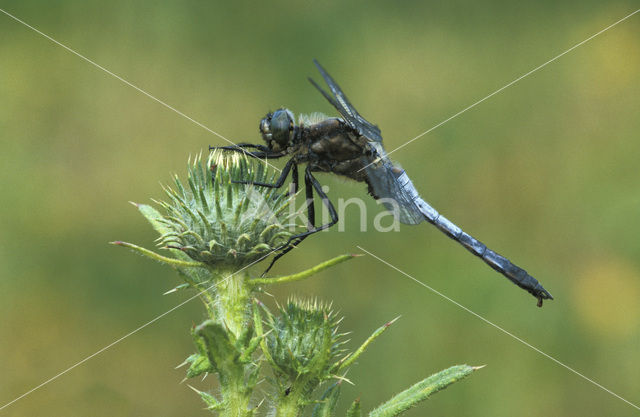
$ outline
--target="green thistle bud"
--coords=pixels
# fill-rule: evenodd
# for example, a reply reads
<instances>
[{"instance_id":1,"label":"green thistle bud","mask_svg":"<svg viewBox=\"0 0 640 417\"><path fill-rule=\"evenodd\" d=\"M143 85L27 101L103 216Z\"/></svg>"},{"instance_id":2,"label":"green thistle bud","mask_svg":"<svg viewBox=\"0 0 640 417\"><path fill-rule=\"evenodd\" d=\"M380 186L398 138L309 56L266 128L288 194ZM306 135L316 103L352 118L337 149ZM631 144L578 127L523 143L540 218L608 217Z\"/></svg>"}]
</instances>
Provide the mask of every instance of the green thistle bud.
<instances>
[{"instance_id":1,"label":"green thistle bud","mask_svg":"<svg viewBox=\"0 0 640 417\"><path fill-rule=\"evenodd\" d=\"M272 331L267 335L267 350L277 372L290 381L306 381L313 385L305 388L314 388L321 382L332 377L331 370L334 359L343 352L341 339L343 335L338 333L338 326L341 320L331 310L331 306L315 301L303 301L291 298L284 307L279 307L280 315L271 320L270 326Z\"/></svg>"},{"instance_id":2,"label":"green thistle bud","mask_svg":"<svg viewBox=\"0 0 640 417\"><path fill-rule=\"evenodd\" d=\"M241 267L252 263L284 244L294 234L293 227L287 223L289 214L287 208L293 200L287 194L271 188L236 183L237 181L252 182L274 182L274 174L269 174L262 163L254 164L245 155L235 152L213 151L204 168L200 155L188 167L188 188L184 187L178 176L174 177L175 187L163 187L169 201L156 201L166 212L155 220L161 224L160 246L181 250L192 259L216 268L227 267Z\"/></svg>"}]
</instances>

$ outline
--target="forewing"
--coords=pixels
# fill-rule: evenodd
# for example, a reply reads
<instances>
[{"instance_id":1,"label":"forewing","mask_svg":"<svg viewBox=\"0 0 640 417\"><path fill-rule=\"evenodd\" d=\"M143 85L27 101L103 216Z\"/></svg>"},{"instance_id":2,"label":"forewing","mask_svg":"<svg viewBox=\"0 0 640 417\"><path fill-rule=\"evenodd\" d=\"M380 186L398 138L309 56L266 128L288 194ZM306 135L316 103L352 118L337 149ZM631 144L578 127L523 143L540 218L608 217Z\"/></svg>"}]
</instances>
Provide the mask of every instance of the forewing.
<instances>
[{"instance_id":1,"label":"forewing","mask_svg":"<svg viewBox=\"0 0 640 417\"><path fill-rule=\"evenodd\" d=\"M394 165L386 155L381 144L369 144L373 154L370 161L366 164L365 171L367 175L367 182L371 187L376 198L381 200L386 209L396 214L400 222L406 224L417 224L425 220L425 216L416 204L421 198L404 170L399 167Z\"/></svg>"},{"instance_id":2,"label":"forewing","mask_svg":"<svg viewBox=\"0 0 640 417\"><path fill-rule=\"evenodd\" d=\"M332 97L314 81L310 77L309 80L323 95L338 111L343 117L347 124L361 135L366 137L371 141L378 142L382 142L382 138L380 129L362 117L355 109L339 86L317 61L314 58L314 63L323 77L330 89L334 97Z\"/></svg>"}]
</instances>

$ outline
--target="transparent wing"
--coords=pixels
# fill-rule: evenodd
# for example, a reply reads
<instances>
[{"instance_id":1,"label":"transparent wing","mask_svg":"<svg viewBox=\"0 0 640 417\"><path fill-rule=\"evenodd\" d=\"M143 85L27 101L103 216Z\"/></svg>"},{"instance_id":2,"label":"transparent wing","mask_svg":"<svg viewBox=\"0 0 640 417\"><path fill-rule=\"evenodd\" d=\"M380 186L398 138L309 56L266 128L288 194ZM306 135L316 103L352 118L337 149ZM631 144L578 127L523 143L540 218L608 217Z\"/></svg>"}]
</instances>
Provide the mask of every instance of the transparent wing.
<instances>
[{"instance_id":1,"label":"transparent wing","mask_svg":"<svg viewBox=\"0 0 640 417\"><path fill-rule=\"evenodd\" d=\"M314 63L332 92L333 98L312 79L308 79L338 111L343 117L345 122L362 136L366 137L371 141L378 142L382 142L382 138L380 129L365 119L360 115L349 101L346 96L338 85L319 63L314 58Z\"/></svg>"},{"instance_id":2,"label":"transparent wing","mask_svg":"<svg viewBox=\"0 0 640 417\"><path fill-rule=\"evenodd\" d=\"M401 223L408 224L417 224L427 219L422 207L420 205L423 201L404 170L398 166L393 164L387 156L381 144L377 143L370 143L370 148L373 154L371 157L367 158L365 171L367 175L367 181L373 192L375 198L381 200L387 210L393 212Z\"/></svg>"}]
</instances>

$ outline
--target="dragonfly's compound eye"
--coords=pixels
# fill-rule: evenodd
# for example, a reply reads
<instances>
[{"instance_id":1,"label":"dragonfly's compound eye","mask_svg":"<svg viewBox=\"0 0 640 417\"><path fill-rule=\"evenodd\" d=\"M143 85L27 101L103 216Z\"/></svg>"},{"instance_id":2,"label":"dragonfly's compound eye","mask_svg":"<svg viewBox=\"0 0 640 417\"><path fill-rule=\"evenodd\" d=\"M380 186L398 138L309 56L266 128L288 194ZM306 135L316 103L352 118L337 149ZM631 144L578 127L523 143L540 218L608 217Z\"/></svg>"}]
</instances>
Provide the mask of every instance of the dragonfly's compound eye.
<instances>
[{"instance_id":1,"label":"dragonfly's compound eye","mask_svg":"<svg viewBox=\"0 0 640 417\"><path fill-rule=\"evenodd\" d=\"M294 133L294 117L291 111L284 109L279 109L273 113L269 122L268 130L274 143L274 145L281 149L286 148L288 144L292 141ZM263 133L263 137L265 136L263 127L261 122L261 130Z\"/></svg>"},{"instance_id":2,"label":"dragonfly's compound eye","mask_svg":"<svg viewBox=\"0 0 640 417\"><path fill-rule=\"evenodd\" d=\"M260 126L259 128L264 141L268 144L270 144L273 138L272 135L270 127L271 121L273 115L272 113L268 113L260 122Z\"/></svg>"}]
</instances>

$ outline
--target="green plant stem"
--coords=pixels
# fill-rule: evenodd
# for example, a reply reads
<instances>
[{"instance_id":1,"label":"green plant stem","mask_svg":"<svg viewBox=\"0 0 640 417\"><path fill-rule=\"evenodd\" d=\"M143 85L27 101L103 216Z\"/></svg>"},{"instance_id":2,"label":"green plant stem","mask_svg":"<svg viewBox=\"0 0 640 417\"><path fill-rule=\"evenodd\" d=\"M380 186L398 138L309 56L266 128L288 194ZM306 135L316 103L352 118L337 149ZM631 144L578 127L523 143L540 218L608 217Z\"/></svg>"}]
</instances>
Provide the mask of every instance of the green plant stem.
<instances>
[{"instance_id":1,"label":"green plant stem","mask_svg":"<svg viewBox=\"0 0 640 417\"><path fill-rule=\"evenodd\" d=\"M294 417L301 416L306 405L312 403L312 396L314 389L318 386L319 382L308 376L299 376L295 381L291 382L291 385L287 387L286 391L281 389L275 405L275 417Z\"/></svg>"},{"instance_id":2,"label":"green plant stem","mask_svg":"<svg viewBox=\"0 0 640 417\"><path fill-rule=\"evenodd\" d=\"M302 392L298 392L292 391L287 395L283 392L279 397L277 403L275 406L275 417L295 417L300 416L304 407L303 403Z\"/></svg>"},{"instance_id":3,"label":"green plant stem","mask_svg":"<svg viewBox=\"0 0 640 417\"><path fill-rule=\"evenodd\" d=\"M250 308L249 304L252 288L247 282L248 274L244 271L229 271L226 273L222 273L216 286L213 310L217 317L212 317L213 320L227 327L232 334L237 338L246 327L248 323Z\"/></svg>"},{"instance_id":4,"label":"green plant stem","mask_svg":"<svg viewBox=\"0 0 640 417\"><path fill-rule=\"evenodd\" d=\"M213 303L211 307L212 319L226 328L231 336L237 340L246 329L249 323L251 309L249 303L253 287L247 284L248 273L244 271L220 271L215 287ZM249 405L252 393L252 389L247 386L247 368L243 363L231 363L224 373L220 373L220 387L224 405L220 411L220 417L247 417L252 415Z\"/></svg>"},{"instance_id":5,"label":"green plant stem","mask_svg":"<svg viewBox=\"0 0 640 417\"><path fill-rule=\"evenodd\" d=\"M252 416L252 412L249 408L249 405L251 393L247 391L244 381L244 377L242 373L232 376L233 381L228 381L228 383L221 386L221 392L222 394L224 407L219 412L220 417L247 417Z\"/></svg>"}]
</instances>

